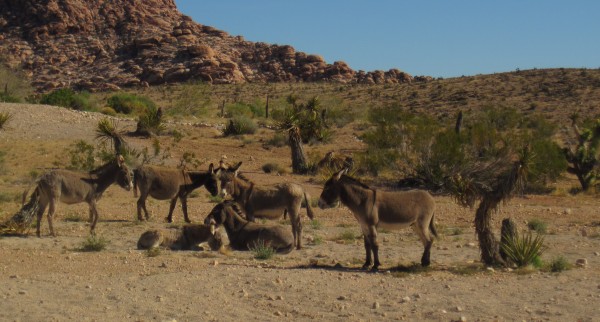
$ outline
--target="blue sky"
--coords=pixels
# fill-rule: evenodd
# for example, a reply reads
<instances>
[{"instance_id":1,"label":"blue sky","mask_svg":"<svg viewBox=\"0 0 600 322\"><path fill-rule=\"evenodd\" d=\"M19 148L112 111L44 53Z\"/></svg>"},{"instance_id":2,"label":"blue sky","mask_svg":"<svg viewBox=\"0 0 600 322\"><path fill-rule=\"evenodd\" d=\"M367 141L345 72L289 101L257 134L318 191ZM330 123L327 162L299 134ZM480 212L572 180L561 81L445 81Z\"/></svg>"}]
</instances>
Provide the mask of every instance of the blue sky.
<instances>
[{"instance_id":1,"label":"blue sky","mask_svg":"<svg viewBox=\"0 0 600 322\"><path fill-rule=\"evenodd\" d=\"M416 0L411 1L393 0L225 0L200 1L195 0L175 0L180 11L199 23L221 29L235 36L242 35L246 40L293 46L296 50L323 56L328 63L340 60L349 64L352 69L369 71L397 68L413 75L427 75L437 77L452 77L510 71L521 69L562 67L571 68L600 68L600 1L596 0L544 0L506 0L502 1L480 0L440 0L436 1Z\"/></svg>"}]
</instances>

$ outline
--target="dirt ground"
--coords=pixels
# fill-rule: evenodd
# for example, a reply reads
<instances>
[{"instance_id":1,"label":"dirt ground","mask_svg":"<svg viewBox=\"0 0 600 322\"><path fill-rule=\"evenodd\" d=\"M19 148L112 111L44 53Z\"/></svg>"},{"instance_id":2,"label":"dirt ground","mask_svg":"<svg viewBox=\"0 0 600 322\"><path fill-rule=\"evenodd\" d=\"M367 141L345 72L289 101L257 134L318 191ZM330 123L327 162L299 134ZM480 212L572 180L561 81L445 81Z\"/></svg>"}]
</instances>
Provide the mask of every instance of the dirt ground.
<instances>
[{"instance_id":1,"label":"dirt ground","mask_svg":"<svg viewBox=\"0 0 600 322\"><path fill-rule=\"evenodd\" d=\"M0 236L0 321L229 321L234 320L263 321L278 320L375 321L383 320L500 321L508 320L591 321L600 319L600 218L598 197L591 195L569 195L564 187L547 196L529 195L513 199L494 216L498 233L501 219L511 216L523 230L530 219L539 219L548 224L543 260L549 262L562 255L574 268L558 273L529 269L488 269L481 264L473 224L474 210L462 208L447 197L436 196L436 223L441 236L434 244L431 268L415 269L423 248L411 229L380 232L382 270L378 273L363 272L364 250L358 224L346 208L315 210L316 221L310 222L302 209L304 229L304 249L265 260L255 260L252 252L175 251L163 250L154 258L136 248L137 239L147 229L182 225L183 221L180 206L175 209L175 224L164 223L169 201L148 200L148 208L154 214L150 222L135 222L135 199L131 193L112 185L98 203L100 217L97 234L110 242L101 252L83 252L78 249L89 234L87 205L60 205L55 216L56 238L49 237L47 221L42 222L42 238L34 237L34 229L25 237ZM3 171L0 175L0 193L17 198L37 174L48 168L68 165L66 148L81 138L93 144L95 123L104 116L47 106L0 104L0 112L11 112L13 117L6 129L0 130L0 151L5 151ZM218 124L225 121L215 119L201 125L199 121L167 124L186 135L178 142L172 137L161 137L161 145L170 147L168 166L175 166L183 152L189 151L206 161L202 168L226 155L229 162L242 161L245 175L259 184L289 181L302 184L316 200L322 188L322 179L302 176L264 174L259 168L269 161L290 167L288 147L264 148L264 142L274 135L272 130L260 129L256 136L241 138L220 138ZM213 206L202 187L196 196L188 201L192 221L201 222ZM359 147L351 128L339 129L335 142L317 148L319 152ZM9 218L21 207L18 201L0 202L0 223ZM130 144L138 148L152 145L150 140L127 138ZM134 120L119 120L119 126L132 131ZM566 178L561 187L576 186L575 181ZM583 268L574 264L581 258L588 262ZM275 223L290 225L282 220Z\"/></svg>"}]
</instances>

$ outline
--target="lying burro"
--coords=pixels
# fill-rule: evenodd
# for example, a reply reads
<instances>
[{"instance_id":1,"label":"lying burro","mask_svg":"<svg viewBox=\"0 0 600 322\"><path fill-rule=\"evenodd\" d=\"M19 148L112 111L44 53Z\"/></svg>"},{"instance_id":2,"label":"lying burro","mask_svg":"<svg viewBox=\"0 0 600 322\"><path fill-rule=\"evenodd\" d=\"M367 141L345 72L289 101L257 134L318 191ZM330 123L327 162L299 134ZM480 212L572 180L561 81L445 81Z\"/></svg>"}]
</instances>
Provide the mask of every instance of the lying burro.
<instances>
[{"instance_id":1,"label":"lying burro","mask_svg":"<svg viewBox=\"0 0 600 322\"><path fill-rule=\"evenodd\" d=\"M207 243L212 250L219 250L223 244L221 233L216 229L215 225L194 224L190 224L174 229L167 229L149 230L143 233L140 237L137 244L138 249L148 249L156 247L164 247L173 250L192 250L199 249L201 243Z\"/></svg>"},{"instance_id":2,"label":"lying burro","mask_svg":"<svg viewBox=\"0 0 600 322\"><path fill-rule=\"evenodd\" d=\"M295 245L293 236L291 232L283 226L279 225L268 225L247 221L240 206L235 201L227 200L215 206L211 211L204 221L205 225L210 225L214 224L218 227L222 225L225 229L230 242L230 246L235 250L248 250L253 248L262 243L274 249L277 253L286 254L292 251Z\"/></svg>"}]
</instances>

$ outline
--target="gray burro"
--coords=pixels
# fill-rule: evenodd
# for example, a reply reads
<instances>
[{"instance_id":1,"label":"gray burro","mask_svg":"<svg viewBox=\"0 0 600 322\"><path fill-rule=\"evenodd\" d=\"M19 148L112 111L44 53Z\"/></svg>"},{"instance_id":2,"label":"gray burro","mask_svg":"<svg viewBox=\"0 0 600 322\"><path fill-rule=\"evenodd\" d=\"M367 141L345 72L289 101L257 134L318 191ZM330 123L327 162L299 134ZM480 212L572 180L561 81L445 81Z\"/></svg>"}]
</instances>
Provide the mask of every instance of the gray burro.
<instances>
[{"instance_id":1,"label":"gray burro","mask_svg":"<svg viewBox=\"0 0 600 322\"><path fill-rule=\"evenodd\" d=\"M224 226L229 239L230 246L236 250L249 250L262 244L273 249L278 253L286 254L292 251L295 243L294 238L288 229L281 225L270 225L250 222L243 218L243 211L235 201L227 200L215 206L205 219L204 224L207 225Z\"/></svg>"},{"instance_id":2,"label":"gray burro","mask_svg":"<svg viewBox=\"0 0 600 322\"><path fill-rule=\"evenodd\" d=\"M294 240L294 244L298 250L302 248L301 236L302 232L302 226L300 212L303 202L306 204L307 212L307 216L312 220L314 216L309 197L302 186L292 183L283 183L266 186L260 186L256 185L251 181L239 175L238 170L242 163L240 162L235 166L225 170L220 174L221 182L221 186L224 196L229 195L240 205L249 221L254 221L255 218L277 219L281 217L285 214L289 214Z\"/></svg>"},{"instance_id":3,"label":"gray burro","mask_svg":"<svg viewBox=\"0 0 600 322\"><path fill-rule=\"evenodd\" d=\"M434 225L434 217L435 203L433 197L426 191L422 190L400 191L382 191L371 188L346 174L349 169L344 169L332 175L325 184L318 203L321 209L332 207L340 202L350 209L359 223L364 237L364 243L366 254L366 260L362 269L367 269L372 265L372 270L377 270L380 265L378 253L379 245L377 239L377 229L381 227L387 229L399 229L408 226L412 226L424 245L424 250L421 260L422 266L428 266L430 262L430 250L433 242L432 235L438 237Z\"/></svg>"}]
</instances>

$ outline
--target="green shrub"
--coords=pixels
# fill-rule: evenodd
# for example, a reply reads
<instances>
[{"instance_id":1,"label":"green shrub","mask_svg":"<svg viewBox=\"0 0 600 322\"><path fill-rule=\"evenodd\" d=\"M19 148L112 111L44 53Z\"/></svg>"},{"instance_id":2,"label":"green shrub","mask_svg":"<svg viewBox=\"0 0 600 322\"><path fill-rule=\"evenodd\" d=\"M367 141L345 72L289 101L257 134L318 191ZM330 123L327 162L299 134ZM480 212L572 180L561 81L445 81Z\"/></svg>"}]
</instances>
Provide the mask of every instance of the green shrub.
<instances>
[{"instance_id":1,"label":"green shrub","mask_svg":"<svg viewBox=\"0 0 600 322\"><path fill-rule=\"evenodd\" d=\"M78 110L93 110L93 105L90 100L90 94L87 92L82 92L78 93L68 88L62 88L43 95L40 100L40 104L45 104L59 106L73 109Z\"/></svg>"},{"instance_id":2,"label":"green shrub","mask_svg":"<svg viewBox=\"0 0 600 322\"><path fill-rule=\"evenodd\" d=\"M285 134L278 132L274 134L273 138L269 139L267 142L268 145L276 147L283 147L287 145L288 143L288 138Z\"/></svg>"},{"instance_id":3,"label":"green shrub","mask_svg":"<svg viewBox=\"0 0 600 322\"><path fill-rule=\"evenodd\" d=\"M160 247L152 247L148 249L147 248L146 255L148 257L156 257L160 255L161 254L161 250Z\"/></svg>"},{"instance_id":4,"label":"green shrub","mask_svg":"<svg viewBox=\"0 0 600 322\"><path fill-rule=\"evenodd\" d=\"M524 235L517 234L514 236L505 236L505 243L501 243L501 248L510 260L518 266L520 267L536 263L543 252L543 245L544 239L543 235L537 234L534 238L531 232Z\"/></svg>"},{"instance_id":5,"label":"green shrub","mask_svg":"<svg viewBox=\"0 0 600 322\"><path fill-rule=\"evenodd\" d=\"M153 101L146 97L133 94L125 93L120 93L112 96L107 100L107 105L115 110L116 112L124 114L139 113L145 113L146 111L151 109L155 111L157 110L156 104Z\"/></svg>"},{"instance_id":6,"label":"green shrub","mask_svg":"<svg viewBox=\"0 0 600 322\"><path fill-rule=\"evenodd\" d=\"M254 259L265 260L270 259L275 253L275 249L273 248L265 242L261 240L260 240L255 243L254 244L250 249L254 254Z\"/></svg>"},{"instance_id":7,"label":"green shrub","mask_svg":"<svg viewBox=\"0 0 600 322\"><path fill-rule=\"evenodd\" d=\"M254 116L254 114L252 110L249 105L242 103L236 102L225 107L225 116L232 118L233 117L242 116L249 117L249 118Z\"/></svg>"},{"instance_id":8,"label":"green shrub","mask_svg":"<svg viewBox=\"0 0 600 322\"><path fill-rule=\"evenodd\" d=\"M23 101L20 98L5 92L0 92L0 102L11 103L19 103Z\"/></svg>"},{"instance_id":9,"label":"green shrub","mask_svg":"<svg viewBox=\"0 0 600 322\"><path fill-rule=\"evenodd\" d=\"M107 106L102 108L101 108L99 112L106 115L112 116L116 116L117 114L117 112L111 107Z\"/></svg>"},{"instance_id":10,"label":"green shrub","mask_svg":"<svg viewBox=\"0 0 600 322\"><path fill-rule=\"evenodd\" d=\"M273 173L282 174L286 172L286 169L278 164L276 163L266 163L260 168L262 169L264 173Z\"/></svg>"},{"instance_id":11,"label":"green shrub","mask_svg":"<svg viewBox=\"0 0 600 322\"><path fill-rule=\"evenodd\" d=\"M75 92L67 87L62 89L58 89L46 94L42 95L40 102L41 104L45 104L66 107L70 107L73 101L73 97L75 96Z\"/></svg>"},{"instance_id":12,"label":"green shrub","mask_svg":"<svg viewBox=\"0 0 600 322\"><path fill-rule=\"evenodd\" d=\"M69 169L89 171L95 169L95 147L92 145L82 140L79 140L71 145L67 150L68 155L71 163L67 166ZM114 154L110 157L114 157Z\"/></svg>"},{"instance_id":13,"label":"green shrub","mask_svg":"<svg viewBox=\"0 0 600 322\"><path fill-rule=\"evenodd\" d=\"M318 230L322 228L323 226L321 222L316 219L312 219L309 223L311 228L315 230Z\"/></svg>"},{"instance_id":14,"label":"green shrub","mask_svg":"<svg viewBox=\"0 0 600 322\"><path fill-rule=\"evenodd\" d=\"M224 132L224 136L236 135L249 134L253 134L257 131L257 126L255 122L251 119L242 115L238 115L240 116L235 116L231 118L229 123Z\"/></svg>"},{"instance_id":15,"label":"green shrub","mask_svg":"<svg viewBox=\"0 0 600 322\"><path fill-rule=\"evenodd\" d=\"M549 263L548 267L551 272L560 272L571 269L571 265L568 261L564 256L559 256L555 258Z\"/></svg>"},{"instance_id":16,"label":"green shrub","mask_svg":"<svg viewBox=\"0 0 600 322\"><path fill-rule=\"evenodd\" d=\"M103 237L99 237L95 235L90 235L87 239L82 242L79 248L80 251L87 252L97 252L101 251L105 249L109 243L109 241Z\"/></svg>"},{"instance_id":17,"label":"green shrub","mask_svg":"<svg viewBox=\"0 0 600 322\"><path fill-rule=\"evenodd\" d=\"M547 223L542 220L538 219L532 219L527 223L527 227L531 230L535 231L540 234L545 234L547 231Z\"/></svg>"}]
</instances>

